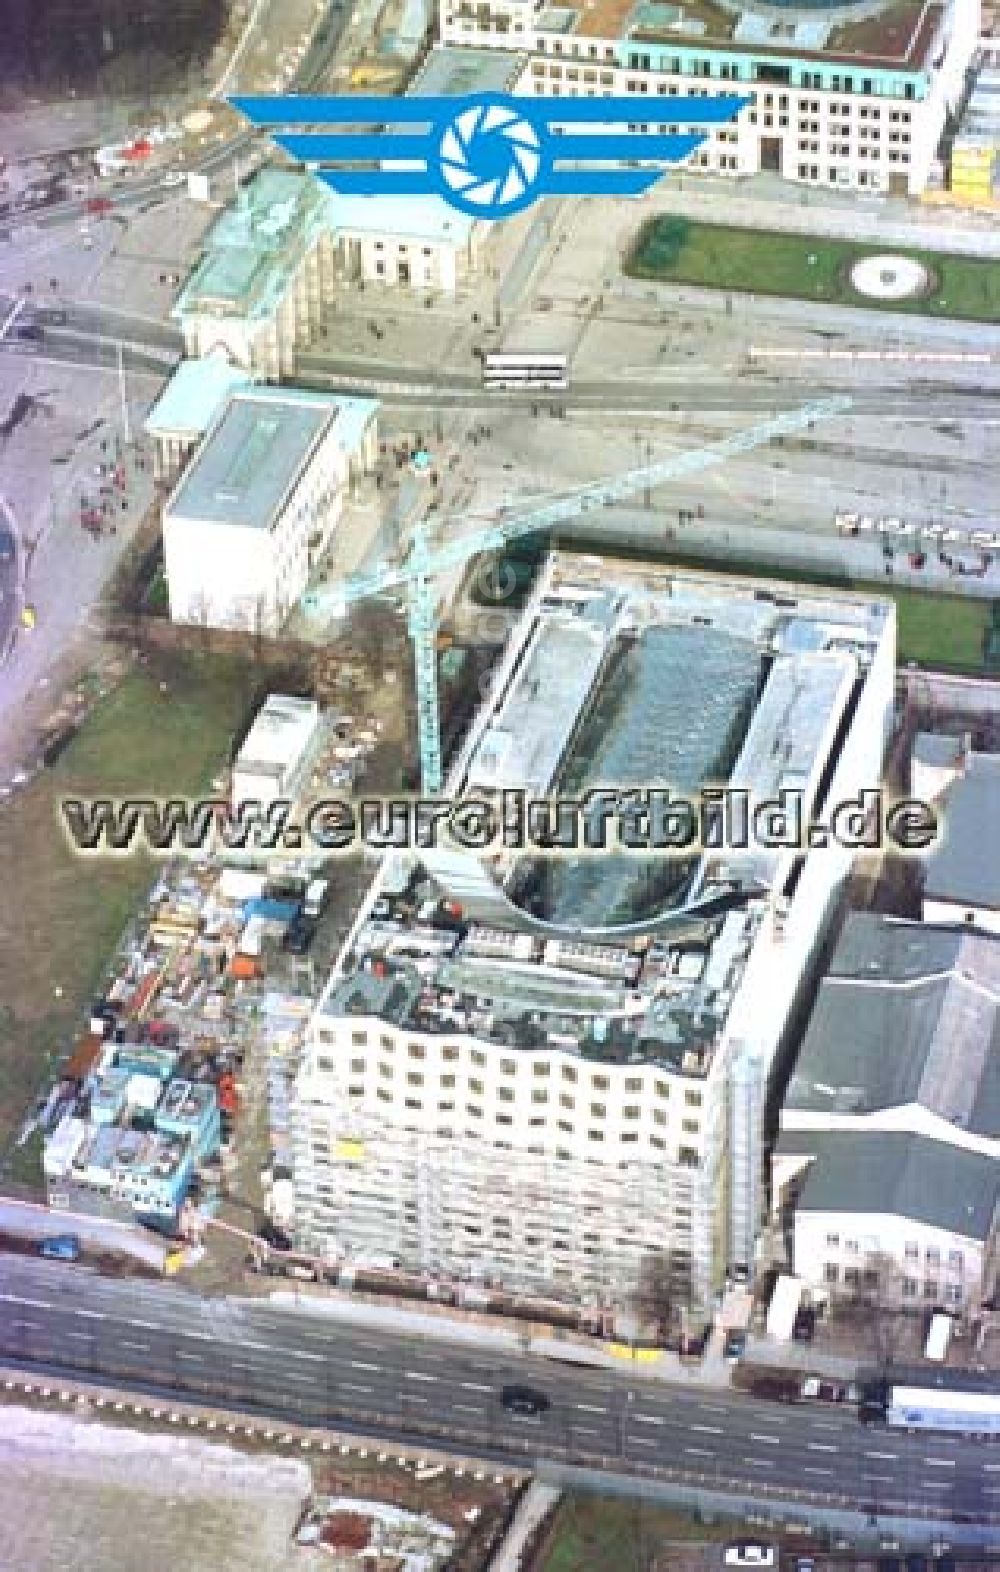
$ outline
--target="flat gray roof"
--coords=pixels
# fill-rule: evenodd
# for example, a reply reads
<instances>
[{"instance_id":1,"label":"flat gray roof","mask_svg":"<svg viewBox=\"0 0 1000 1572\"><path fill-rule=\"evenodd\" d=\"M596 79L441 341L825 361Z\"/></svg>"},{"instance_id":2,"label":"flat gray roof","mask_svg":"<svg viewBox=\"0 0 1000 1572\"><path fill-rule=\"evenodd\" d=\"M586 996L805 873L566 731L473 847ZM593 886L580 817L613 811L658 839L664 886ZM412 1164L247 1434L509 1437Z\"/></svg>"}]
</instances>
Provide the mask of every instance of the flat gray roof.
<instances>
[{"instance_id":1,"label":"flat gray roof","mask_svg":"<svg viewBox=\"0 0 1000 1572\"><path fill-rule=\"evenodd\" d=\"M270 528L319 439L334 416L336 406L325 399L285 399L278 390L264 397L234 395L174 494L169 509L171 515L214 523L262 529Z\"/></svg>"},{"instance_id":2,"label":"flat gray roof","mask_svg":"<svg viewBox=\"0 0 1000 1572\"><path fill-rule=\"evenodd\" d=\"M822 982L784 1103L784 1110L863 1115L877 1110L917 1103L958 1127L992 1139L1000 1135L1000 938L961 928L901 922L870 913L849 915L826 977Z\"/></svg>"},{"instance_id":3,"label":"flat gray roof","mask_svg":"<svg viewBox=\"0 0 1000 1572\"><path fill-rule=\"evenodd\" d=\"M778 1153L807 1150L815 1154L797 1202L798 1211L900 1216L980 1241L988 1239L1000 1192L1000 1167L994 1158L959 1149L948 1143L904 1132L831 1131L819 1133L801 1131L780 1139Z\"/></svg>"},{"instance_id":4,"label":"flat gray roof","mask_svg":"<svg viewBox=\"0 0 1000 1572\"><path fill-rule=\"evenodd\" d=\"M513 86L523 67L523 57L512 51L445 46L439 46L431 51L419 75L408 91L408 96L459 96L479 92L503 92Z\"/></svg>"},{"instance_id":5,"label":"flat gray roof","mask_svg":"<svg viewBox=\"0 0 1000 1572\"><path fill-rule=\"evenodd\" d=\"M1000 756L971 753L967 757L964 771L949 787L938 808L941 821L942 836L924 861L924 894L926 898L992 909L1000 909L1000 837L995 832L1000 806Z\"/></svg>"}]
</instances>

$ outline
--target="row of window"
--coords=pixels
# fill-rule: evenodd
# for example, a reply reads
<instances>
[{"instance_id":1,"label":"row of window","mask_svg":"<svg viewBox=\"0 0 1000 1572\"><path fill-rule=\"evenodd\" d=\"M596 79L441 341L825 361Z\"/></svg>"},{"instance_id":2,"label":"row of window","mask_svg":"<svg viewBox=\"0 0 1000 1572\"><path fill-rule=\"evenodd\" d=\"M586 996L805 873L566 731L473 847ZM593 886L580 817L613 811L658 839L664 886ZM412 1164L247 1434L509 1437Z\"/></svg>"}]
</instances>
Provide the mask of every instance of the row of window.
<instances>
[{"instance_id":1,"label":"row of window","mask_svg":"<svg viewBox=\"0 0 1000 1572\"><path fill-rule=\"evenodd\" d=\"M481 1131L467 1125L462 1131L451 1125L439 1125L434 1132L438 1138L450 1140L463 1136L470 1139L481 1138ZM697 1148L681 1145L677 1152L677 1162L684 1167L697 1167L701 1158ZM668 1141L662 1136L651 1134L644 1137L644 1144L653 1150L666 1152ZM325 1164L329 1162L329 1150L325 1144L314 1144L311 1153L314 1163ZM556 1127L559 1132L578 1138L583 1134L571 1121L557 1120ZM592 1127L586 1131L586 1139L592 1143L606 1143L606 1131ZM638 1144L641 1138L639 1131L619 1132L618 1139L620 1144ZM466 1104L464 1112L469 1119L484 1119L484 1109L474 1104ZM454 1114L456 1110L455 1102L443 1101L437 1104L437 1114ZM492 1122L501 1127L513 1127L512 1115L497 1114ZM404 1099L404 1107L414 1112L424 1112L424 1106L418 1099ZM549 1121L543 1116L528 1119L529 1128L545 1129ZM391 1095L380 1090L377 1094L379 1101L392 1102ZM574 1154L557 1148L555 1156L568 1158ZM542 1152L542 1148L528 1148L529 1151Z\"/></svg>"},{"instance_id":2,"label":"row of window","mask_svg":"<svg viewBox=\"0 0 1000 1572\"><path fill-rule=\"evenodd\" d=\"M552 1061L519 1059L505 1056L493 1063L503 1077L514 1077L530 1063L534 1078L549 1078L553 1072ZM640 1094L651 1089L642 1076L625 1076L620 1083L623 1092ZM590 1086L593 1091L608 1092L612 1090L612 1079L606 1072L590 1072ZM405 1047L409 1060L422 1061L429 1057L426 1045L410 1041ZM559 1078L566 1084L577 1084L581 1077L577 1066L562 1064ZM462 1050L454 1045L444 1045L439 1052L443 1063L457 1063L462 1055ZM684 1101L686 1107L702 1107L703 1093L694 1088L685 1088ZM471 1049L468 1056L472 1066L485 1069L490 1058L484 1050ZM351 1047L368 1047L369 1032L355 1029L351 1036ZM383 1052L393 1052L397 1046L397 1040L386 1034L379 1034L378 1045ZM670 1083L656 1079L651 1085L659 1099L669 1099ZM330 1072L334 1070L334 1060L328 1055L318 1054L316 1063L320 1071ZM360 1058L350 1060L352 1074L365 1073L366 1060ZM320 1028L319 1041L329 1043L336 1040L336 1031Z\"/></svg>"},{"instance_id":3,"label":"row of window","mask_svg":"<svg viewBox=\"0 0 1000 1572\"><path fill-rule=\"evenodd\" d=\"M649 53L630 51L626 68L638 71L659 71L676 76L688 76L729 81L753 81L779 83L815 91L824 91L823 74L815 71L802 71L797 82L793 82L791 67L717 60L712 57L703 57L689 61L685 68L681 56L663 57L657 60ZM569 41L539 37L537 41L538 52L581 58L615 60L614 47L590 43L584 46L575 40ZM852 74L831 73L827 90L838 93L859 93L871 96L878 92L875 79L870 77L857 77ZM912 100L916 99L916 85L911 81L896 86L891 96Z\"/></svg>"},{"instance_id":4,"label":"row of window","mask_svg":"<svg viewBox=\"0 0 1000 1572\"><path fill-rule=\"evenodd\" d=\"M455 1073L439 1075L435 1083L443 1090L456 1089L458 1078ZM406 1071L406 1085L412 1087L422 1087L426 1084L424 1071ZM515 1088L500 1085L494 1092L499 1102L513 1103L515 1099ZM479 1096L485 1095L485 1084L481 1079L469 1076L467 1080L468 1091ZM531 1102L536 1105L549 1103L549 1091L545 1088L534 1088L531 1092ZM639 1105L626 1105L621 1110L621 1116L626 1119L640 1119L643 1110ZM384 1080L393 1080L396 1068L390 1063L380 1062L378 1066L379 1077ZM575 1094L559 1093L559 1106L568 1110L576 1110ZM692 1108L701 1106L702 1097L700 1092L688 1090L685 1094L685 1105ZM368 1065L364 1059L351 1059L350 1074L364 1076ZM607 1118L607 1104L594 1102L589 1105L593 1117ZM641 1092L643 1083L637 1078L626 1078L624 1091ZM696 1134L699 1127L697 1120L685 1119L682 1128ZM666 1123L666 1116L661 1110L653 1109L655 1122ZM363 1095L363 1086L355 1085L348 1090L353 1097ZM333 1069L332 1060L320 1060L321 1068ZM593 1079L606 1083L606 1076Z\"/></svg>"},{"instance_id":5,"label":"row of window","mask_svg":"<svg viewBox=\"0 0 1000 1572\"><path fill-rule=\"evenodd\" d=\"M877 1270L862 1270L856 1267L844 1267L842 1276L839 1264L829 1262L824 1265L824 1282L831 1286L843 1285L848 1288L878 1290L879 1276ZM925 1279L922 1287L923 1299L933 1302L943 1301L952 1305L961 1304L963 1295L961 1285L946 1282L943 1286L936 1279ZM921 1286L918 1280L910 1277L904 1277L901 1284L901 1294L904 1299L913 1299L920 1296Z\"/></svg>"},{"instance_id":6,"label":"row of window","mask_svg":"<svg viewBox=\"0 0 1000 1572\"><path fill-rule=\"evenodd\" d=\"M828 1249L842 1249L847 1255L869 1254L877 1253L879 1246L876 1239L866 1239L863 1244L856 1238L846 1237L842 1240L838 1232L831 1232L826 1235L826 1245ZM922 1252L918 1241L906 1241L904 1247L904 1259L908 1262L918 1262L922 1258L927 1268L937 1268L942 1264L943 1254L937 1246L927 1246ZM945 1255L949 1271L961 1273L964 1268L964 1252L959 1249L949 1249Z\"/></svg>"}]
</instances>

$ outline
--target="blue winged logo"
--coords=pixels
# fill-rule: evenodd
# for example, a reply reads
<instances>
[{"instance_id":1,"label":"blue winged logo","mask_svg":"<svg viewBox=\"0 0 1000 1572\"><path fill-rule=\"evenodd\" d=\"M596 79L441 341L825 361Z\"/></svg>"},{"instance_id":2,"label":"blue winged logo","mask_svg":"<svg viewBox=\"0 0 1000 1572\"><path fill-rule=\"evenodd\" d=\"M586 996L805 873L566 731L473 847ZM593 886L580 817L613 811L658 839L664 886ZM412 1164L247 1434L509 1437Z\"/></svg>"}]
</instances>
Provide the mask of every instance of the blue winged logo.
<instances>
[{"instance_id":1,"label":"blue winged logo","mask_svg":"<svg viewBox=\"0 0 1000 1572\"><path fill-rule=\"evenodd\" d=\"M294 159L310 166L332 190L351 196L439 196L460 212L490 220L506 217L547 196L635 196L649 188L668 167L685 159L706 140L710 128L732 121L749 100L738 96L677 96L657 102L635 96L596 98L527 98L487 93L446 97L237 96L229 101L255 125L269 129L275 142ZM676 131L649 130L651 116L660 121L668 115Z\"/></svg>"}]
</instances>

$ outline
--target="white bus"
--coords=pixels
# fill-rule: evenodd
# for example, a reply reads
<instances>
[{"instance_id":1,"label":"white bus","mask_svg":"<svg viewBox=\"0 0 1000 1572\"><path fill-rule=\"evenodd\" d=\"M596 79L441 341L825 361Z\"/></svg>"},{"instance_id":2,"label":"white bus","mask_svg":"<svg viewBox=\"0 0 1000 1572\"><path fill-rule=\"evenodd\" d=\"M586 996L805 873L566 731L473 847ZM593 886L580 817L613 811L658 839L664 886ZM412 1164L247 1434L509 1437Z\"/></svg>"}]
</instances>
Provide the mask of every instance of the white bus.
<instances>
[{"instance_id":1,"label":"white bus","mask_svg":"<svg viewBox=\"0 0 1000 1572\"><path fill-rule=\"evenodd\" d=\"M568 387L567 356L543 351L511 353L488 350L482 357L483 380L484 388L500 390L527 390L562 391Z\"/></svg>"}]
</instances>

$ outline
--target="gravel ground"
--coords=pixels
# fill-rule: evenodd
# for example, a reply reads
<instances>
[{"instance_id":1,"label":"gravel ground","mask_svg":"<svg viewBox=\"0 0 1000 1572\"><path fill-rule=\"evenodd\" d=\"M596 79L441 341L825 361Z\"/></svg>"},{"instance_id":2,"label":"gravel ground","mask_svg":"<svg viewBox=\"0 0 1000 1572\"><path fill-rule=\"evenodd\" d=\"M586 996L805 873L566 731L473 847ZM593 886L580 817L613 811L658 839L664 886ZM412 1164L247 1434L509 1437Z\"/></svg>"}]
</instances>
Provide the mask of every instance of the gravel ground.
<instances>
[{"instance_id":1,"label":"gravel ground","mask_svg":"<svg viewBox=\"0 0 1000 1572\"><path fill-rule=\"evenodd\" d=\"M305 1572L313 1555L292 1545L291 1535L310 1487L310 1471L304 1463L277 1457L250 1458L224 1445L180 1437L140 1434L70 1416L4 1406L0 1440L0 1568L5 1572L66 1572L69 1568L97 1572L148 1572L152 1567L196 1572Z\"/></svg>"}]
</instances>

